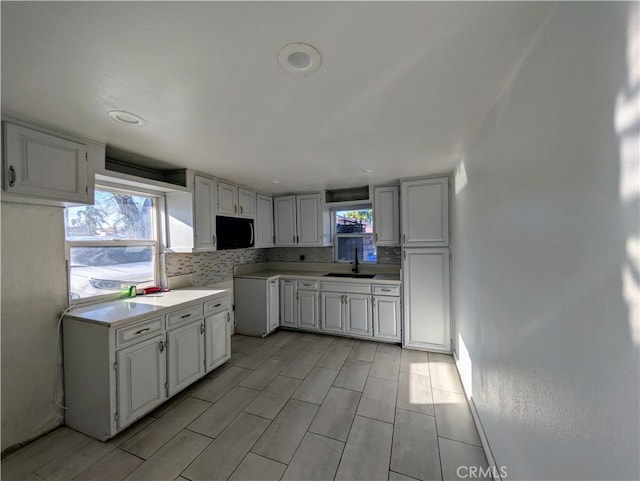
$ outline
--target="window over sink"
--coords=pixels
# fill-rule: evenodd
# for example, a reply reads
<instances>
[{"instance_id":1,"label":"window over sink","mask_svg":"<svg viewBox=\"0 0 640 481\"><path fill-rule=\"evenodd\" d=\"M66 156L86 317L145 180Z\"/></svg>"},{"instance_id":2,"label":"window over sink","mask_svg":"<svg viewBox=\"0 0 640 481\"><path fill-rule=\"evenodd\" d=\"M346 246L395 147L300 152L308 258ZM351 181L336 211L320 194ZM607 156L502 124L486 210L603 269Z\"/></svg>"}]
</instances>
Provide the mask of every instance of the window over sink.
<instances>
[{"instance_id":1,"label":"window over sink","mask_svg":"<svg viewBox=\"0 0 640 481\"><path fill-rule=\"evenodd\" d=\"M358 262L373 263L377 262L377 256L376 247L374 243L373 228L374 222L373 211L370 205L368 206L360 206L347 210L336 210L333 212L334 226L334 255L336 262L354 262L357 249Z\"/></svg>"},{"instance_id":2,"label":"window over sink","mask_svg":"<svg viewBox=\"0 0 640 481\"><path fill-rule=\"evenodd\" d=\"M112 297L126 292L130 286L147 287L157 284L158 262L158 197L144 193L98 187L95 192L95 204L65 208L65 225L68 268L69 297L71 304L101 297Z\"/></svg>"}]
</instances>

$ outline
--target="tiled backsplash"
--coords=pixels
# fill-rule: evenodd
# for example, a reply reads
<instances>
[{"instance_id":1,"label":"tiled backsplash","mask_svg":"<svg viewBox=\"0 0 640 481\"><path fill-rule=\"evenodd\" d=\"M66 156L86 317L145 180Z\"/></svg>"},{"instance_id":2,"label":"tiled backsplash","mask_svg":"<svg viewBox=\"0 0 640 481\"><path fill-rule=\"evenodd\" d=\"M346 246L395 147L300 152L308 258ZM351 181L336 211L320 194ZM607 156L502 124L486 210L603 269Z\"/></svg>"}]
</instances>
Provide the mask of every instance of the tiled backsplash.
<instances>
[{"instance_id":1,"label":"tiled backsplash","mask_svg":"<svg viewBox=\"0 0 640 481\"><path fill-rule=\"evenodd\" d=\"M188 254L166 254L165 263L168 277L189 274L193 274L193 281L195 285L206 285L231 279L233 276L233 266L240 264L267 262L266 249L234 249L218 251Z\"/></svg>"},{"instance_id":2,"label":"tiled backsplash","mask_svg":"<svg viewBox=\"0 0 640 481\"><path fill-rule=\"evenodd\" d=\"M239 249L187 254L165 254L165 266L168 277L192 274L194 285L206 285L231 279L233 278L233 265L266 262L300 262L300 255L305 255L305 262L324 263L334 262L333 255L333 247L322 247L318 248L306 247L278 247L269 249ZM378 264L388 264L399 265L401 261L401 247L378 247Z\"/></svg>"},{"instance_id":3,"label":"tiled backsplash","mask_svg":"<svg viewBox=\"0 0 640 481\"><path fill-rule=\"evenodd\" d=\"M278 247L267 249L267 257L269 262L300 262L300 255L304 255L304 261L309 262L334 262L333 255L333 247Z\"/></svg>"}]
</instances>

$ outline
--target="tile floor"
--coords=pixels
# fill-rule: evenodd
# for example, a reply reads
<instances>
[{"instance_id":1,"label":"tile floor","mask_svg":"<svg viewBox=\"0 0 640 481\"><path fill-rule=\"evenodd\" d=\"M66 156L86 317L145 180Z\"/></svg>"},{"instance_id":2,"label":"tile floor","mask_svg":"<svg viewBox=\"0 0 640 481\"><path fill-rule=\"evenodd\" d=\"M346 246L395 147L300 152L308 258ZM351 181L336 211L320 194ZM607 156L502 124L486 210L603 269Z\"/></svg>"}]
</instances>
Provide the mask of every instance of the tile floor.
<instances>
[{"instance_id":1,"label":"tile floor","mask_svg":"<svg viewBox=\"0 0 640 481\"><path fill-rule=\"evenodd\" d=\"M451 356L402 349L396 345L280 330L265 339L233 336L231 360L108 442L101 443L63 426L6 457L2 464L2 480L192 480L443 480L457 479L457 466L488 466Z\"/></svg>"}]
</instances>

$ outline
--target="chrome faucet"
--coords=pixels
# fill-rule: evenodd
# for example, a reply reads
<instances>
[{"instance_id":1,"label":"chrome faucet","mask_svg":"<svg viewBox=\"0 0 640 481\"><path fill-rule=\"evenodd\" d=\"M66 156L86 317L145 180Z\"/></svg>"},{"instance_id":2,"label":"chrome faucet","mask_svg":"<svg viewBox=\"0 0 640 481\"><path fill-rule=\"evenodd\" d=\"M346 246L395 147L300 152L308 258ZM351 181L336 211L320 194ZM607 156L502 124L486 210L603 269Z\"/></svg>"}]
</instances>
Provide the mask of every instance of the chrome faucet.
<instances>
[{"instance_id":1,"label":"chrome faucet","mask_svg":"<svg viewBox=\"0 0 640 481\"><path fill-rule=\"evenodd\" d=\"M355 259L353 263L352 272L356 273L357 275L358 271L358 248L355 248Z\"/></svg>"}]
</instances>

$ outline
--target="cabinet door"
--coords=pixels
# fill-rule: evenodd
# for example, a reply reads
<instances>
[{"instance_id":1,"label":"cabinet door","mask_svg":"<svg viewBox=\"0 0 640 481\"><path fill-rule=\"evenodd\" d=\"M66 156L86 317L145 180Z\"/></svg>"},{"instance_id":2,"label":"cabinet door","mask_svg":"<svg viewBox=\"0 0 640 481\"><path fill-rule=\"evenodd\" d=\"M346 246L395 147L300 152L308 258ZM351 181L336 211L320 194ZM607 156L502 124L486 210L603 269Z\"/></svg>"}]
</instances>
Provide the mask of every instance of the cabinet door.
<instances>
[{"instance_id":1,"label":"cabinet door","mask_svg":"<svg viewBox=\"0 0 640 481\"><path fill-rule=\"evenodd\" d=\"M320 208L320 194L296 195L297 211L297 244L300 246L318 246L322 245L322 222Z\"/></svg>"},{"instance_id":2,"label":"cabinet door","mask_svg":"<svg viewBox=\"0 0 640 481\"><path fill-rule=\"evenodd\" d=\"M4 188L6 192L63 201L83 203L92 203L93 199L89 199L87 172L87 145L10 123L4 123Z\"/></svg>"},{"instance_id":3,"label":"cabinet door","mask_svg":"<svg viewBox=\"0 0 640 481\"><path fill-rule=\"evenodd\" d=\"M298 315L297 320L299 328L312 329L318 329L318 295L317 291L303 291L297 290L298 308Z\"/></svg>"},{"instance_id":4,"label":"cabinet door","mask_svg":"<svg viewBox=\"0 0 640 481\"><path fill-rule=\"evenodd\" d=\"M296 196L286 196L284 197L278 197L274 198L275 226L275 242L277 246L296 246Z\"/></svg>"},{"instance_id":5,"label":"cabinet door","mask_svg":"<svg viewBox=\"0 0 640 481\"><path fill-rule=\"evenodd\" d=\"M296 316L297 318L296 299L296 282L291 280L284 280L280 282L280 325L290 327L297 327Z\"/></svg>"},{"instance_id":6,"label":"cabinet door","mask_svg":"<svg viewBox=\"0 0 640 481\"><path fill-rule=\"evenodd\" d=\"M190 384L204 375L205 371L205 361L204 338L205 327L203 319L199 321L193 322L185 326L169 331L167 336L168 348L168 360L167 364L168 374L168 388L170 396L180 391Z\"/></svg>"},{"instance_id":7,"label":"cabinet door","mask_svg":"<svg viewBox=\"0 0 640 481\"><path fill-rule=\"evenodd\" d=\"M208 178L196 175L194 179L194 213L195 211L194 227L195 237L194 242L196 250L209 251L216 249L216 243L215 228L216 230L215 215L216 182Z\"/></svg>"},{"instance_id":8,"label":"cabinet door","mask_svg":"<svg viewBox=\"0 0 640 481\"><path fill-rule=\"evenodd\" d=\"M402 182L402 244L406 246L447 246L449 242L448 207L448 178L433 178Z\"/></svg>"},{"instance_id":9,"label":"cabinet door","mask_svg":"<svg viewBox=\"0 0 640 481\"><path fill-rule=\"evenodd\" d=\"M346 294L345 311L346 331L350 334L365 336L372 336L372 323L371 296L367 295L351 294Z\"/></svg>"},{"instance_id":10,"label":"cabinet door","mask_svg":"<svg viewBox=\"0 0 640 481\"><path fill-rule=\"evenodd\" d=\"M216 314L205 317L205 348L206 372L211 371L231 358L230 311L224 311Z\"/></svg>"},{"instance_id":11,"label":"cabinet door","mask_svg":"<svg viewBox=\"0 0 640 481\"><path fill-rule=\"evenodd\" d=\"M400 320L400 298L388 296L373 296L373 312L374 328L373 333L376 338L401 341Z\"/></svg>"},{"instance_id":12,"label":"cabinet door","mask_svg":"<svg viewBox=\"0 0 640 481\"><path fill-rule=\"evenodd\" d=\"M321 295L321 328L323 331L336 332L345 332L344 311L345 295L340 293L322 292Z\"/></svg>"},{"instance_id":13,"label":"cabinet door","mask_svg":"<svg viewBox=\"0 0 640 481\"><path fill-rule=\"evenodd\" d=\"M165 385L166 381L166 358L165 339L164 334L116 352L117 371L118 429L123 428L150 411L166 399Z\"/></svg>"},{"instance_id":14,"label":"cabinet door","mask_svg":"<svg viewBox=\"0 0 640 481\"><path fill-rule=\"evenodd\" d=\"M404 346L424 348L450 352L449 275L449 249L433 249L417 248L415 249L405 249L403 253L403 279L404 301L403 307L404 335Z\"/></svg>"},{"instance_id":15,"label":"cabinet door","mask_svg":"<svg viewBox=\"0 0 640 481\"><path fill-rule=\"evenodd\" d=\"M243 188L238 187L238 194L239 216L244 217L253 218L255 214L255 208L254 210L255 200L255 195L253 191Z\"/></svg>"},{"instance_id":16,"label":"cabinet door","mask_svg":"<svg viewBox=\"0 0 640 481\"><path fill-rule=\"evenodd\" d=\"M400 215L399 194L399 190L398 186L389 186L385 187L374 187L374 240L376 245L381 246L391 246L400 245L400 224L399 219Z\"/></svg>"},{"instance_id":17,"label":"cabinet door","mask_svg":"<svg viewBox=\"0 0 640 481\"><path fill-rule=\"evenodd\" d=\"M238 211L237 199L238 195L237 187L233 185L220 181L217 182L218 194L218 215L234 216L237 215Z\"/></svg>"},{"instance_id":18,"label":"cabinet door","mask_svg":"<svg viewBox=\"0 0 640 481\"><path fill-rule=\"evenodd\" d=\"M276 329L279 325L279 283L278 279L268 280L267 287L267 305L269 318L268 321L269 333Z\"/></svg>"},{"instance_id":19,"label":"cabinet door","mask_svg":"<svg viewBox=\"0 0 640 481\"><path fill-rule=\"evenodd\" d=\"M256 205L256 238L255 247L260 248L273 247L275 239L274 237L273 212L273 201L272 197L260 194L257 194Z\"/></svg>"}]
</instances>

